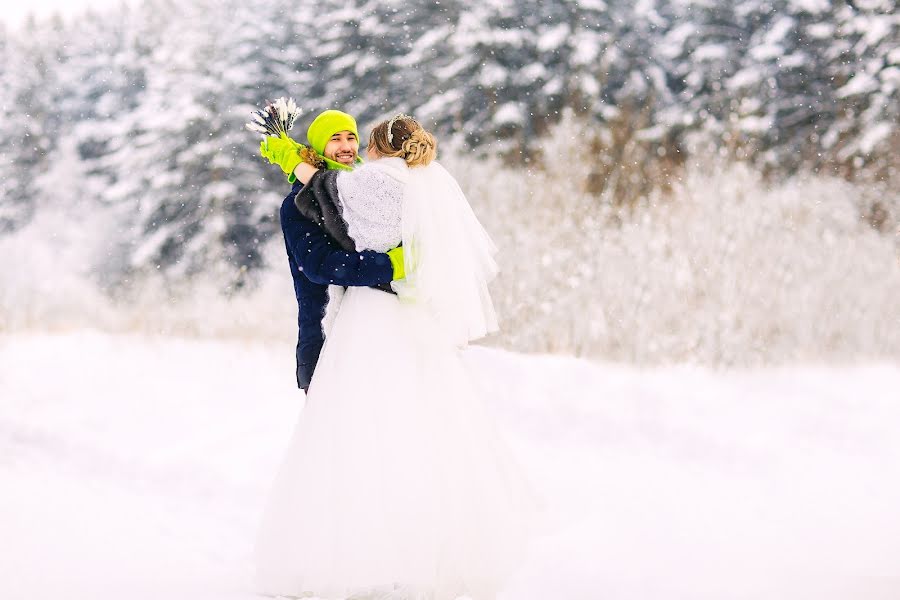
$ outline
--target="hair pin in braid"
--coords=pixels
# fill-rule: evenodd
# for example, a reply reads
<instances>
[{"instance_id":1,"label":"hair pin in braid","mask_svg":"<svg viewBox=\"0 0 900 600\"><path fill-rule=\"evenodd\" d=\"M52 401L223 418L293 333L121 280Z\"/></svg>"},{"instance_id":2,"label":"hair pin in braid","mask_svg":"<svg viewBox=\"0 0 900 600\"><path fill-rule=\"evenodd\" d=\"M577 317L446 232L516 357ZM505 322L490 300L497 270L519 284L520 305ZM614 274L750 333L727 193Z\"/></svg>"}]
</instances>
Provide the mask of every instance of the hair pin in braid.
<instances>
[{"instance_id":1,"label":"hair pin in braid","mask_svg":"<svg viewBox=\"0 0 900 600\"><path fill-rule=\"evenodd\" d=\"M389 145L393 145L393 137L392 128L396 121L400 119L408 119L413 121L417 123L414 118L408 115L400 113L390 119L387 126L387 140Z\"/></svg>"}]
</instances>

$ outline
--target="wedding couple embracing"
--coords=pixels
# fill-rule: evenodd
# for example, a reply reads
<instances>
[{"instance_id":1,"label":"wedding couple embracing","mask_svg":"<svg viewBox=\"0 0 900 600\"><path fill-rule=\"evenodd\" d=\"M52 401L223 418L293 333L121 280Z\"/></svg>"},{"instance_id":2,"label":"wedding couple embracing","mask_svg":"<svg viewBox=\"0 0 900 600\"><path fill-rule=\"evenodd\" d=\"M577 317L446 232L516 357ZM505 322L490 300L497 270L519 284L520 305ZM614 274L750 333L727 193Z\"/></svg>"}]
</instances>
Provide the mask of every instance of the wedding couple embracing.
<instances>
[{"instance_id":1,"label":"wedding couple embracing","mask_svg":"<svg viewBox=\"0 0 900 600\"><path fill-rule=\"evenodd\" d=\"M522 559L538 513L536 499L496 429L460 356L462 346L498 328L487 285L497 272L492 241L477 220L455 179L436 160L437 140L412 117L400 114L375 126L369 133L365 163L358 157L359 136L354 118L333 109L318 116L307 130L308 146L284 137L268 137L260 152L296 183L281 207L281 221L298 304L297 380L307 399L265 507L256 548L257 588L272 596L414 600L493 599Z\"/></svg>"}]
</instances>

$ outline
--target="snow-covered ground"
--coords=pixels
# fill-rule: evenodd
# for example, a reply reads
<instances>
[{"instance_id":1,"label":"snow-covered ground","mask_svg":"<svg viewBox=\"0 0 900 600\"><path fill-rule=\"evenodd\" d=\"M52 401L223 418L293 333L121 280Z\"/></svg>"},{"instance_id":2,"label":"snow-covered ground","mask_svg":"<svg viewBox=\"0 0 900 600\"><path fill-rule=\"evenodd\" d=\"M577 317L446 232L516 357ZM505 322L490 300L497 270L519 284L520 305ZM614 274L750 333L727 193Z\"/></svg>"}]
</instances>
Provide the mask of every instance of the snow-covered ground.
<instances>
[{"instance_id":1,"label":"snow-covered ground","mask_svg":"<svg viewBox=\"0 0 900 600\"><path fill-rule=\"evenodd\" d=\"M900 590L900 365L882 364L840 368L809 367L723 372L684 367L646 370L552 356L526 356L475 347L466 354L501 428L549 507L553 526L534 544L528 562L509 584L502 600L898 599ZM71 332L51 334L24 333L0 337L0 597L4 600L220 600L253 598L249 557L261 504L304 401L293 385L293 348L286 344Z\"/></svg>"}]
</instances>

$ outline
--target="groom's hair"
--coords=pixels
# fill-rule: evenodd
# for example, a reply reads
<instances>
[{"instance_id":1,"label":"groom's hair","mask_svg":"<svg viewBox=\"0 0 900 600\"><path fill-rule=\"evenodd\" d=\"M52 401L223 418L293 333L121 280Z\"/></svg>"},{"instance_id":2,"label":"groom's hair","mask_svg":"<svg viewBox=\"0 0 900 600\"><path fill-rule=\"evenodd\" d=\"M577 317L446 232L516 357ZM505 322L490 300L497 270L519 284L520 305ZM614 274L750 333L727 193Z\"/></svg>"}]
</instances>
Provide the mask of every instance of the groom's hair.
<instances>
[{"instance_id":1,"label":"groom's hair","mask_svg":"<svg viewBox=\"0 0 900 600\"><path fill-rule=\"evenodd\" d=\"M437 142L433 134L427 131L412 117L398 115L390 120L381 123L374 127L370 135L369 144L374 147L379 155L387 157L402 157L410 167L425 166L437 157Z\"/></svg>"}]
</instances>

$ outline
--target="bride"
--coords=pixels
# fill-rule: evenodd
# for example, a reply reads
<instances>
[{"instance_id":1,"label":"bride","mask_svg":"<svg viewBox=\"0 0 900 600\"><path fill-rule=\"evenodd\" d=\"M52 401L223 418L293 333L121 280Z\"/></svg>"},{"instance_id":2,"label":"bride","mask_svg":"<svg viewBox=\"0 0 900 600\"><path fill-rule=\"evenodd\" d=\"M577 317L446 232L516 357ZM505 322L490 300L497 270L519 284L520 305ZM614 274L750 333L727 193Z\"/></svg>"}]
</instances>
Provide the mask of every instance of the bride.
<instances>
[{"instance_id":1,"label":"bride","mask_svg":"<svg viewBox=\"0 0 900 600\"><path fill-rule=\"evenodd\" d=\"M492 242L475 217L454 178L436 161L436 139L409 116L399 115L373 128L368 145L369 163L352 171L319 171L304 162L293 172L305 185L295 204L333 202L358 250L385 251L404 243L406 279L392 283L395 294L372 288L356 287L346 290L327 337L304 408L269 497L256 546L257 584L265 594L298 597L423 600L493 599L522 558L533 529L537 502L494 426L458 353L461 346L496 329L496 320L486 283L497 273Z\"/></svg>"}]
</instances>

